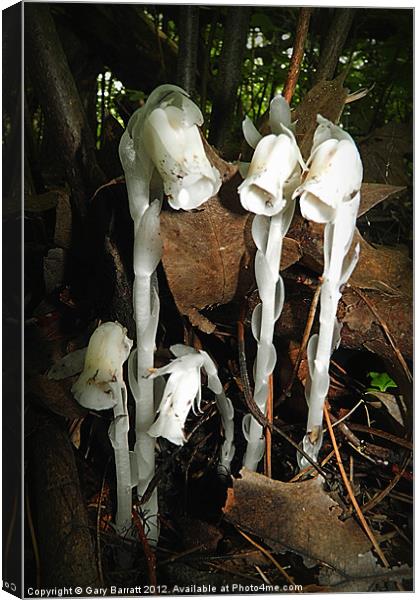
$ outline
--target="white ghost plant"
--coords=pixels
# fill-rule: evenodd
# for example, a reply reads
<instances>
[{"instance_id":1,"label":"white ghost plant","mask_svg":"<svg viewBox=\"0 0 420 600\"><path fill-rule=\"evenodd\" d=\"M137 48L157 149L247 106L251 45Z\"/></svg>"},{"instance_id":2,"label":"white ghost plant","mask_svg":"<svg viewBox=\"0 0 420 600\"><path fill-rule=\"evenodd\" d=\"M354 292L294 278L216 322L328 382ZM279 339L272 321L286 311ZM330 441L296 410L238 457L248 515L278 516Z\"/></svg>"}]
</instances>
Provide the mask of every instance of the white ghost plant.
<instances>
[{"instance_id":1,"label":"white ghost plant","mask_svg":"<svg viewBox=\"0 0 420 600\"><path fill-rule=\"evenodd\" d=\"M136 477L137 473L132 474L128 441L129 421L127 405L127 392L123 377L123 364L129 356L132 345L132 341L126 336L126 329L116 322L107 322L102 324L95 330L90 339L85 356L83 371L72 387L72 392L80 405L91 410L100 410L113 409L114 419L109 428L109 436L114 450L115 458L117 489L117 508L115 522L116 531L120 534L126 534L131 526L132 502L132 488L137 484Z\"/></svg>"},{"instance_id":2,"label":"white ghost plant","mask_svg":"<svg viewBox=\"0 0 420 600\"><path fill-rule=\"evenodd\" d=\"M336 318L338 302L341 296L341 288L348 280L358 260L359 246L349 253L353 238L360 199L360 191L363 173L363 167L357 147L349 134L318 114L318 126L314 134L313 144L304 181L294 192L294 197L300 196L300 208L304 218L325 224L324 235L324 267L320 299L320 310L319 333L312 336L308 344L308 356L309 374L305 392L309 410L306 434L303 441L303 448L313 460L317 460L322 441L323 406L329 387L329 372L330 356L340 341L340 327ZM298 457L301 468L307 467L307 461L303 458Z\"/></svg>"},{"instance_id":3,"label":"white ghost plant","mask_svg":"<svg viewBox=\"0 0 420 600\"><path fill-rule=\"evenodd\" d=\"M170 347L172 353L176 358L167 365L156 370L150 375L151 379L161 376L169 375L158 411L159 415L155 422L149 430L149 434L155 437L162 436L174 444L183 445L186 440L184 432L185 421L191 409L200 410L201 400L201 368L207 374L207 386L215 395L216 404L220 413L225 440L222 446L219 468L220 473L229 473L231 461L235 450L233 443L234 433L233 417L234 413L232 402L226 396L217 373L217 368L207 352L201 350L197 351L190 347L179 343Z\"/></svg>"},{"instance_id":4,"label":"white ghost plant","mask_svg":"<svg viewBox=\"0 0 420 600\"><path fill-rule=\"evenodd\" d=\"M261 411L265 415L269 388L269 378L273 371L276 363L276 353L273 343L274 326L281 313L284 301L284 288L283 281L279 273L283 239L290 225L294 213L295 203L291 196L300 178L300 166L304 165L293 134L286 125L278 121L280 117L290 127L290 110L285 99L278 95L271 103L270 112L271 129L280 133L268 135L259 139L246 178L239 187L240 199L243 207L255 213L252 229L252 233L257 249L255 260L255 272L261 302L254 310L252 317L252 331L258 345L254 371L254 400ZM243 431L248 443L243 463L248 469L255 470L264 453L265 445L262 426L248 413L243 420ZM258 137L248 124L244 128L246 139L250 143Z\"/></svg>"},{"instance_id":5,"label":"white ghost plant","mask_svg":"<svg viewBox=\"0 0 420 600\"><path fill-rule=\"evenodd\" d=\"M133 359L129 364L130 385L136 404L136 441L135 448L138 470L138 495L142 496L154 475L155 467L155 439L148 432L154 420L155 412L154 384L147 376L154 363L155 338L159 317L159 299L157 285L156 268L162 256L162 245L160 237L160 209L164 191L172 208L188 210L196 208L217 192L221 184L220 175L207 159L198 127L204 122L201 112L181 88L171 85L163 85L153 90L144 106L133 114L121 139L119 150L120 158L125 174L131 215L134 223L134 313L136 324L137 350L137 365ZM142 505L147 521L146 532L150 542L156 544L158 539L157 494L156 489L149 500Z\"/></svg>"}]
</instances>

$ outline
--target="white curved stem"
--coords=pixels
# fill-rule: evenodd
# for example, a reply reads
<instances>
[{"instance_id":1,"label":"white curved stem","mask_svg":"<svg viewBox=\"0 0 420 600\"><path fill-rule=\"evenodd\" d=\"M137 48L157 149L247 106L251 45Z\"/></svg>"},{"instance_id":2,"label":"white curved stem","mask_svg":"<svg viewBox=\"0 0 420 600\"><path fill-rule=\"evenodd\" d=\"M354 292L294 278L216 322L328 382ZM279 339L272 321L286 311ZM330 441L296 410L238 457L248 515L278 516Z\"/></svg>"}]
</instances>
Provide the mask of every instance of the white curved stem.
<instances>
[{"instance_id":1,"label":"white curved stem","mask_svg":"<svg viewBox=\"0 0 420 600\"><path fill-rule=\"evenodd\" d=\"M117 494L117 508L115 522L115 527L118 534L122 535L127 533L131 526L132 506L132 487L130 459L128 440L129 422L127 403L127 391L124 382L117 382L109 384L113 392L114 397L117 403L114 408L114 419L109 429L109 436L114 450L116 470Z\"/></svg>"},{"instance_id":2,"label":"white curved stem","mask_svg":"<svg viewBox=\"0 0 420 600\"><path fill-rule=\"evenodd\" d=\"M256 252L263 254L269 268L271 276L261 282L260 295L262 300L261 317L261 325L255 364L255 377L254 400L261 412L266 415L269 378L273 371L275 360L270 360L270 355L275 357L275 350L273 343L274 328L276 320L276 314L275 300L277 283L280 278L279 272L283 238L290 223L291 215L294 213L290 209L271 217L266 248L264 254L260 249ZM244 466L251 470L256 470L264 452L265 446L262 426L251 416L247 437L248 443L243 462Z\"/></svg>"},{"instance_id":3,"label":"white curved stem","mask_svg":"<svg viewBox=\"0 0 420 600\"><path fill-rule=\"evenodd\" d=\"M306 433L303 443L304 450L316 461L322 444L322 431L324 402L328 393L330 378L328 373L331 355L334 349L334 336L338 303L341 296L340 287L343 283L343 266L353 233L354 228L350 229L351 233L350 239L343 238L343 225L348 229L349 211L345 206L340 206L337 212L335 221L331 224L327 224L324 231L325 264L320 297L320 323L317 347L312 367L308 404L309 408ZM299 457L298 461L301 468L308 466L306 459Z\"/></svg>"}]
</instances>

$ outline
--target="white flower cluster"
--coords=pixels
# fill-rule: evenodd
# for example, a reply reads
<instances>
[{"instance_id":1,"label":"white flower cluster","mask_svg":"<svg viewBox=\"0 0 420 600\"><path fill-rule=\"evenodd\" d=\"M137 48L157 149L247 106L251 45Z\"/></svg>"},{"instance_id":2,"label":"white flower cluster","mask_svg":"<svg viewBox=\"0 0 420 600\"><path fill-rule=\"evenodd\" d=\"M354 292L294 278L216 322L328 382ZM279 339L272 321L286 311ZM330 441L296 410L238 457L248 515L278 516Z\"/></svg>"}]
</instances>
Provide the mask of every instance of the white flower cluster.
<instances>
[{"instance_id":1,"label":"white flower cluster","mask_svg":"<svg viewBox=\"0 0 420 600\"><path fill-rule=\"evenodd\" d=\"M132 343L119 323L103 323L92 335L87 349L70 354L50 370L50 377L56 379L82 372L72 390L79 403L92 410L114 409L114 419L109 432L115 454L118 504L115 527L122 533L130 528L133 486L141 498L155 473L155 438L162 437L179 446L185 442L184 425L190 410L200 410L202 372L206 375L208 388L214 393L225 437L221 452L219 468L229 473L234 450L233 406L225 394L214 363L208 354L180 344L170 347L175 359L162 368L154 369L155 340L159 319L159 298L156 269L162 255L160 232L160 212L164 192L173 210L193 210L218 192L222 179L206 156L198 127L204 122L201 112L182 89L171 85L163 85L152 92L144 106L133 114L120 142L120 158L125 172L130 210L134 225L134 309L138 347L130 353ZM253 310L252 331L258 345L254 369L254 401L265 415L271 375L278 360L273 342L274 326L282 311L285 293L280 271L282 244L294 214L296 197L300 197L301 212L305 218L324 224L324 268L321 300L319 333L311 337L307 348L309 372L305 390L309 408L307 431L303 443L304 450L316 461L322 442L323 405L328 392L330 355L341 339L336 315L341 286L347 282L358 260L358 248L350 252L360 197L362 166L358 150L349 134L319 115L310 158L304 163L295 139L289 106L282 96L276 96L270 104L270 134L263 137L247 117L242 125L245 138L255 151L239 193L242 206L255 214L251 232L256 245L255 272L261 303ZM264 453L265 445L262 427L250 414L243 419L243 429L247 442L243 465L255 471ZM136 408L135 422L136 438L134 453L129 451L127 396L121 367L128 357L128 377ZM159 533L156 489L142 508L147 514L148 540L156 545ZM303 468L307 461L298 459Z\"/></svg>"},{"instance_id":2,"label":"white flower cluster","mask_svg":"<svg viewBox=\"0 0 420 600\"><path fill-rule=\"evenodd\" d=\"M155 439L149 432L155 417L155 393L153 381L146 377L154 364L155 340L159 317L159 297L155 270L162 256L162 246L160 236L160 214L163 191L172 208L188 210L196 208L218 192L221 182L220 174L210 163L205 153L198 126L204 122L199 109L189 98L185 91L174 85L163 85L153 91L144 106L133 114L121 139L119 151L126 178L130 210L134 225L134 313L136 324L137 348L137 370L133 370L134 358L130 363L130 385L136 404L136 436L135 451L137 458L138 477L137 490L139 497L143 495L153 477L155 469ZM150 499L142 505L148 514L149 541L156 543L158 538L157 495L156 489Z\"/></svg>"},{"instance_id":3,"label":"white flower cluster","mask_svg":"<svg viewBox=\"0 0 420 600\"><path fill-rule=\"evenodd\" d=\"M254 372L254 401L265 415L268 392L268 381L276 363L276 353L273 344L274 325L281 312L284 300L284 288L279 272L282 241L289 227L294 210L293 200L300 195L300 207L303 217L324 224L324 269L321 293L320 330L308 343L309 376L306 387L306 395L309 408L307 432L303 442L304 450L316 461L322 442L323 405L329 388L329 369L330 355L339 342L340 330L336 317L340 288L349 278L358 260L358 248L349 255L359 203L362 178L362 165L358 151L350 135L340 128L319 115L311 153L306 166L303 162L291 129L291 119L287 103L280 95L271 101L269 122L273 134L262 137L247 117L242 125L246 140L255 150L246 178L239 188L242 205L255 214L252 231L257 250L255 261L255 272L261 303L254 310L252 317L252 330L258 346ZM246 415L243 422L244 434L248 442L243 464L254 471L264 453L265 445L261 427L251 415ZM300 466L306 466L306 460L299 458Z\"/></svg>"}]
</instances>

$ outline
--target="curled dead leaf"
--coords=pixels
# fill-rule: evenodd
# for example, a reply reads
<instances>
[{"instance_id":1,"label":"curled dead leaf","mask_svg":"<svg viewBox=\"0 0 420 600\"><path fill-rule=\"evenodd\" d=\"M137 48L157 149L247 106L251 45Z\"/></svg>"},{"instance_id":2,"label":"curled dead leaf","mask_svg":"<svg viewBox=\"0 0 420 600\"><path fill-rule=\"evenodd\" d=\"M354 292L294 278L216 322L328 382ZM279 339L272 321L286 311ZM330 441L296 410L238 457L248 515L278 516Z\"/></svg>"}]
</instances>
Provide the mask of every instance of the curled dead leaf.
<instances>
[{"instance_id":1,"label":"curled dead leaf","mask_svg":"<svg viewBox=\"0 0 420 600\"><path fill-rule=\"evenodd\" d=\"M302 482L288 483L273 480L242 468L240 479L235 479L224 509L225 519L251 534L263 540L266 545L276 552L293 551L308 560L324 565L341 586L341 591L349 591L345 583L351 584L351 590L366 591L374 589L376 575L385 578L391 575L390 571L379 566L370 549L370 542L353 519L340 520L342 510L323 488L321 477ZM408 577L410 573L406 568L405 572ZM325 579L319 583L326 583ZM373 580L372 586L369 577Z\"/></svg>"}]
</instances>

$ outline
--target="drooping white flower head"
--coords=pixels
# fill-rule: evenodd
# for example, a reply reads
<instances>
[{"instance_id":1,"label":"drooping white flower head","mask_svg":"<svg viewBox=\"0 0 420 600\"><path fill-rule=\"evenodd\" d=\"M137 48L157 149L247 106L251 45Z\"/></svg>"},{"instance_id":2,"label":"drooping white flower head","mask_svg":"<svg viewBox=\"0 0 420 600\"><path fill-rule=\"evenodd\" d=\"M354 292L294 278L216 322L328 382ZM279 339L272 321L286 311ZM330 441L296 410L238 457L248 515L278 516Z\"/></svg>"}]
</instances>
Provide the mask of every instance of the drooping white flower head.
<instances>
[{"instance_id":1,"label":"drooping white flower head","mask_svg":"<svg viewBox=\"0 0 420 600\"><path fill-rule=\"evenodd\" d=\"M90 339L87 350L83 370L79 378L72 387L72 392L79 403L86 408L96 410L112 409L117 403L112 390L112 384L116 382L123 383L122 365L128 357L133 343L126 335L126 329L116 322L105 322L95 330Z\"/></svg>"},{"instance_id":2,"label":"drooping white flower head","mask_svg":"<svg viewBox=\"0 0 420 600\"><path fill-rule=\"evenodd\" d=\"M339 127L318 115L318 127L314 135L314 140L311 155L308 161L309 170L304 181L294 192L294 197L300 196L300 205L302 214L306 219L321 223L326 223L334 221L338 206L345 202L349 202L356 198L361 186L363 174L362 164L358 150L351 136Z\"/></svg>"},{"instance_id":3,"label":"drooping white flower head","mask_svg":"<svg viewBox=\"0 0 420 600\"><path fill-rule=\"evenodd\" d=\"M292 133L288 132L277 135L272 134L263 137L257 144L246 178L238 188L242 206L247 210L259 215L272 216L280 212L286 204L284 189L285 184L292 175L299 160L299 152Z\"/></svg>"},{"instance_id":4,"label":"drooping white flower head","mask_svg":"<svg viewBox=\"0 0 420 600\"><path fill-rule=\"evenodd\" d=\"M230 399L226 397L214 363L206 351L197 350L182 344L176 344L169 348L176 358L167 365L154 371L149 377L154 378L164 375L169 374L159 409L159 416L148 432L150 436L157 437L162 436L177 445L183 445L186 440L184 432L184 425L190 409L200 410L201 398L201 369L203 368L207 376L207 387L215 394L216 404L221 416L225 439L221 450L220 465L228 472L235 449L233 444L234 430L233 420L234 412Z\"/></svg>"},{"instance_id":5,"label":"drooping white flower head","mask_svg":"<svg viewBox=\"0 0 420 600\"><path fill-rule=\"evenodd\" d=\"M188 210L196 208L218 192L221 184L220 175L216 168L211 165L205 153L203 144L198 127L203 124L203 117L199 109L183 90L174 87L149 114L145 119L143 132L145 146L152 161L162 178L165 193L172 208Z\"/></svg>"},{"instance_id":6,"label":"drooping white flower head","mask_svg":"<svg viewBox=\"0 0 420 600\"><path fill-rule=\"evenodd\" d=\"M182 88L170 84L157 87L150 95L146 103L132 115L120 144L120 158L126 173L131 175L128 186L135 186L136 178L145 182L146 188L151 183L153 168L157 170L162 180L165 193L172 208L188 210L196 208L218 192L222 181L218 170L211 165L206 155L198 127L204 123L201 111ZM130 207L133 219L142 214L147 205L142 201L139 206Z\"/></svg>"},{"instance_id":7,"label":"drooping white flower head","mask_svg":"<svg viewBox=\"0 0 420 600\"><path fill-rule=\"evenodd\" d=\"M150 436L157 437L162 436L177 445L182 445L186 440L184 433L184 427L187 416L195 401L198 407L201 399L201 379L200 370L204 360L199 353L194 352L179 356L174 360L164 367L157 369L151 376L152 378L161 375L169 374L160 406L158 410L159 416L148 432Z\"/></svg>"}]
</instances>

